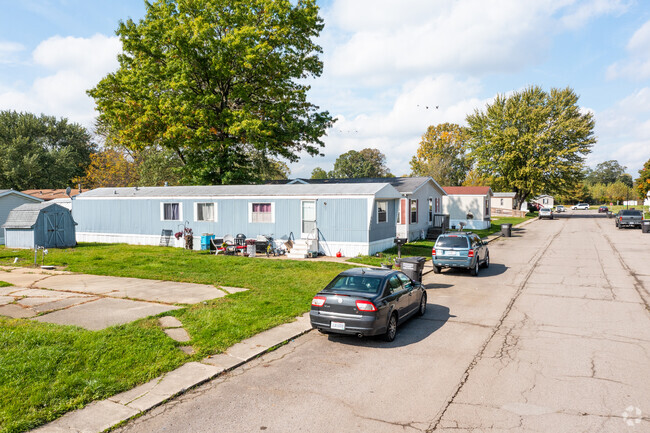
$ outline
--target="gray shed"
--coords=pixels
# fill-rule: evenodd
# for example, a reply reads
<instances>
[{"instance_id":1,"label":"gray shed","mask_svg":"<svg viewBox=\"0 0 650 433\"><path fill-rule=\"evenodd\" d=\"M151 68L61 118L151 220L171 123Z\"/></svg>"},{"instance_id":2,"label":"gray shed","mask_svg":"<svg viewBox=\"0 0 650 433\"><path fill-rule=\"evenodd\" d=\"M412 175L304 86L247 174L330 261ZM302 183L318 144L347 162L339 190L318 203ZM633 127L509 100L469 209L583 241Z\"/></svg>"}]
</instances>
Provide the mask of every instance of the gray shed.
<instances>
[{"instance_id":1,"label":"gray shed","mask_svg":"<svg viewBox=\"0 0 650 433\"><path fill-rule=\"evenodd\" d=\"M5 233L5 244L7 248L28 248L33 249L37 246L43 246L47 248L62 247L72 247L76 245L75 226L70 210L55 203L45 202L36 204L24 204L14 209L10 212L6 222L2 227Z\"/></svg>"}]
</instances>

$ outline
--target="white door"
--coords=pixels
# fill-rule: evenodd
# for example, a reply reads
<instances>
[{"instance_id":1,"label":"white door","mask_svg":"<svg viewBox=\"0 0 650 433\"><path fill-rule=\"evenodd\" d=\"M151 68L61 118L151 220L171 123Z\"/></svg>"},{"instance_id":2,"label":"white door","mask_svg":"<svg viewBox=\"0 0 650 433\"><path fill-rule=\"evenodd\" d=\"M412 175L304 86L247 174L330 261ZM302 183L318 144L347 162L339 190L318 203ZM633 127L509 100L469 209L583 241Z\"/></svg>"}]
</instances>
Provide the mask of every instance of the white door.
<instances>
[{"instance_id":1,"label":"white door","mask_svg":"<svg viewBox=\"0 0 650 433\"><path fill-rule=\"evenodd\" d=\"M315 200L302 200L301 203L301 238L305 238L313 232L316 227L316 204Z\"/></svg>"}]
</instances>

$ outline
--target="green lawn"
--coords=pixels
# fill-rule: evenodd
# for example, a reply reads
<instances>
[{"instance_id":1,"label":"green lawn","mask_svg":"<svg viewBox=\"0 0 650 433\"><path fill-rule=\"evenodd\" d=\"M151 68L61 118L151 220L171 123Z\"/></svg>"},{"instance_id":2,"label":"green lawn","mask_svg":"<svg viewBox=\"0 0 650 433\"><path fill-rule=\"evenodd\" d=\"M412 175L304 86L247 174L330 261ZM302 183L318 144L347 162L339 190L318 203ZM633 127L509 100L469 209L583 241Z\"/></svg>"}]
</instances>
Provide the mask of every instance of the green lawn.
<instances>
[{"instance_id":1,"label":"green lawn","mask_svg":"<svg viewBox=\"0 0 650 433\"><path fill-rule=\"evenodd\" d=\"M408 243L402 246L401 251L402 257L417 256L421 256L429 260L431 259L431 251L435 242L436 241L422 240ZM347 262L378 266L384 263L390 262L397 257L397 247L392 247L374 256L358 256L346 260ZM491 228L483 230L470 230L483 238L495 233L501 231L501 224L508 223L515 225L530 219L537 217L537 212L527 214L526 218L507 217L497 218L493 218Z\"/></svg>"},{"instance_id":2,"label":"green lawn","mask_svg":"<svg viewBox=\"0 0 650 433\"><path fill-rule=\"evenodd\" d=\"M233 344L264 330L288 321L309 310L311 297L341 271L350 267L341 263L256 259L227 256L213 256L200 252L160 247L96 244L88 244L65 250L51 249L45 260L46 264L65 266L71 271L93 274L159 279L240 287L246 287L247 291L162 314L177 316L192 337L191 344L198 353L190 357L176 348L179 344L167 337L158 326L155 318L149 318L99 331L88 331L81 328L40 323L22 319L0 318L0 432L22 432L50 421L71 410L79 408L94 400L103 399L147 381L188 362L222 351ZM33 251L0 249L0 264L10 265L17 256L22 264L33 262Z\"/></svg>"}]
</instances>

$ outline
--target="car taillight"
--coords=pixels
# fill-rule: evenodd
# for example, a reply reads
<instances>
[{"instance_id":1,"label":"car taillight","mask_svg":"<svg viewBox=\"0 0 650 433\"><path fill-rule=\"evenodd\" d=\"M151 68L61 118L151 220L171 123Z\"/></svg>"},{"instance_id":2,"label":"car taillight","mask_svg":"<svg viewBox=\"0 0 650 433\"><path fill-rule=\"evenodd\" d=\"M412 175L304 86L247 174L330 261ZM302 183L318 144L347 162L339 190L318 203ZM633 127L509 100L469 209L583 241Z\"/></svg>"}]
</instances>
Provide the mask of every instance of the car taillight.
<instances>
[{"instance_id":1,"label":"car taillight","mask_svg":"<svg viewBox=\"0 0 650 433\"><path fill-rule=\"evenodd\" d=\"M311 305L317 307L322 307L324 304L326 300L326 298L321 296L315 296L312 300L312 301Z\"/></svg>"},{"instance_id":2,"label":"car taillight","mask_svg":"<svg viewBox=\"0 0 650 433\"><path fill-rule=\"evenodd\" d=\"M358 310L361 311L365 311L372 312L377 311L377 309L373 303L369 301L361 300L357 300L355 303Z\"/></svg>"},{"instance_id":3,"label":"car taillight","mask_svg":"<svg viewBox=\"0 0 650 433\"><path fill-rule=\"evenodd\" d=\"M468 257L474 257L474 252L473 250L469 250L468 253Z\"/></svg>"},{"instance_id":4,"label":"car taillight","mask_svg":"<svg viewBox=\"0 0 650 433\"><path fill-rule=\"evenodd\" d=\"M619 217L619 221L622 221L623 218L621 217L623 216Z\"/></svg>"},{"instance_id":5,"label":"car taillight","mask_svg":"<svg viewBox=\"0 0 650 433\"><path fill-rule=\"evenodd\" d=\"M432 250L432 256L436 256L436 251L434 247Z\"/></svg>"}]
</instances>

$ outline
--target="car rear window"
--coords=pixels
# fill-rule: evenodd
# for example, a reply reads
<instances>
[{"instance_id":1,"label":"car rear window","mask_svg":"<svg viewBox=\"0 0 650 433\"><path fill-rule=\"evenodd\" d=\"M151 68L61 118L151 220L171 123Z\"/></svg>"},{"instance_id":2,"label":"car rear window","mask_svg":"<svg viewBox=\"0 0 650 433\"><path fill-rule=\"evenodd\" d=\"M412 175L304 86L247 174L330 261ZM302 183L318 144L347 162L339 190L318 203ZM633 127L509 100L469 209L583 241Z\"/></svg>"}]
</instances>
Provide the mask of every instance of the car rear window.
<instances>
[{"instance_id":1,"label":"car rear window","mask_svg":"<svg viewBox=\"0 0 650 433\"><path fill-rule=\"evenodd\" d=\"M443 236L439 237L436 243L436 247L447 248L468 248L468 242L466 237L452 236Z\"/></svg>"},{"instance_id":2,"label":"car rear window","mask_svg":"<svg viewBox=\"0 0 650 433\"><path fill-rule=\"evenodd\" d=\"M623 210L619 211L619 213L620 216L639 216L641 215L641 211L635 210Z\"/></svg>"},{"instance_id":3,"label":"car rear window","mask_svg":"<svg viewBox=\"0 0 650 433\"><path fill-rule=\"evenodd\" d=\"M551 209L549 208L543 208L539 211L544 212L551 212Z\"/></svg>"},{"instance_id":4,"label":"car rear window","mask_svg":"<svg viewBox=\"0 0 650 433\"><path fill-rule=\"evenodd\" d=\"M382 278L377 277L359 276L346 276L338 275L323 291L342 292L358 292L372 294L378 294L381 284Z\"/></svg>"}]
</instances>

